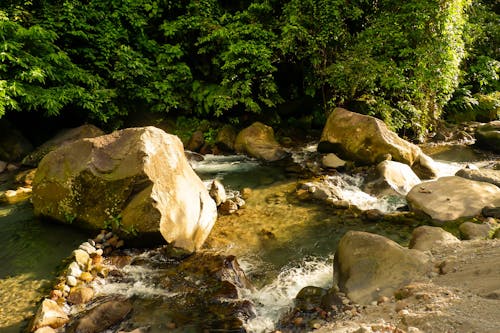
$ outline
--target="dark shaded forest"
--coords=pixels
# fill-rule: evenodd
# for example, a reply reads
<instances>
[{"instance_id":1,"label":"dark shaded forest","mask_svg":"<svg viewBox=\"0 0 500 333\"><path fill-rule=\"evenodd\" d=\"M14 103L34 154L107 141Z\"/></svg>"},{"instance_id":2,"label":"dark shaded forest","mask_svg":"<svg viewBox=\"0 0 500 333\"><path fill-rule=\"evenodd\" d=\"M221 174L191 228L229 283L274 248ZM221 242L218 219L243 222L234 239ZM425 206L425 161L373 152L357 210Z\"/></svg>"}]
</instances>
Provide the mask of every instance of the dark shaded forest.
<instances>
[{"instance_id":1,"label":"dark shaded forest","mask_svg":"<svg viewBox=\"0 0 500 333\"><path fill-rule=\"evenodd\" d=\"M498 118L500 106L499 80L500 70L500 3L496 0L412 0L408 1L326 0L244 0L240 1L190 0L180 1L158 0L39 0L27 1L5 0L0 5L0 116L15 118L20 114L33 114L37 117L67 117L95 123L108 129L119 128L128 115L143 112L162 113L169 116L214 120L235 124L257 119L283 126L292 126L297 121L312 127L322 126L329 111L337 105L382 119L393 129L410 137L417 138L433 130L438 120L464 121L469 120L488 121Z\"/></svg>"}]
</instances>

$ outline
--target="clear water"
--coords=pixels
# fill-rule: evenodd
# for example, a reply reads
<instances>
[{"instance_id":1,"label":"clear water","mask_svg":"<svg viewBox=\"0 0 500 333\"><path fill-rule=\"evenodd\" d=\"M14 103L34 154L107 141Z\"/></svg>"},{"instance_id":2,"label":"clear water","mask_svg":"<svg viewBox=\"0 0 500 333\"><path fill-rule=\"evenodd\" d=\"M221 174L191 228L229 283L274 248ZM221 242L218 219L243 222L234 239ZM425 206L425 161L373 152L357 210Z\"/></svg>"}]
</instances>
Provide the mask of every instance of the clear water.
<instances>
[{"instance_id":1,"label":"clear water","mask_svg":"<svg viewBox=\"0 0 500 333\"><path fill-rule=\"evenodd\" d=\"M192 164L197 173L208 183L217 177L230 191L239 191L245 187L252 188L252 193L238 216L220 216L205 245L206 250L226 254L236 255L240 264L256 287L255 291L241 290L242 296L253 301L256 305L257 317L245 325L250 332L267 332L272 330L280 315L293 306L293 299L301 288L310 285L328 288L332 282L332 256L339 240L347 230L362 230L384 235L402 244L408 243L412 226L383 223L364 222L354 213L335 210L320 202L300 202L293 194L299 180L285 173L281 167L262 165L255 160L242 156L206 156L205 160ZM62 262L78 244L88 237L71 228L35 221L29 201L18 204L0 206L0 241L2 245L0 252L0 332L18 332L35 308L36 302L47 293ZM155 278L163 272L143 266L126 266L124 270L130 278L125 282L115 283L96 282L96 290L102 295L118 293L142 300L141 307L134 310L134 318L138 324L157 324L158 332L162 332L168 319L163 299L180 297L175 292L166 290L155 282ZM405 201L374 198L358 189L362 178L342 175L326 180L340 186L344 194L351 202L363 209L375 208L385 211L392 211L403 205ZM442 174L451 174L466 163L471 162L480 166L489 166L499 161L497 157L480 155L466 147L467 152L462 157L453 159L453 164L442 162ZM440 161L457 155L461 150L448 153L445 148L426 151ZM315 151L315 146L311 145L292 156L297 163L302 163ZM195 323L191 331L197 331Z\"/></svg>"}]
</instances>

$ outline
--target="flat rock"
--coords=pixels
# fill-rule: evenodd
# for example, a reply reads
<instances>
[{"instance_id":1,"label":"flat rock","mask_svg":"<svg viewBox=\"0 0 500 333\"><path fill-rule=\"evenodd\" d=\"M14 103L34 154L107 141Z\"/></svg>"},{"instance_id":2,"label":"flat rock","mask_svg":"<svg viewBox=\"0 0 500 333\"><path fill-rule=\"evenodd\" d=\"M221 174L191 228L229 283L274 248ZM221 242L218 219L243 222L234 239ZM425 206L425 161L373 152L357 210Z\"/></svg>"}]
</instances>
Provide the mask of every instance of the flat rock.
<instances>
[{"instance_id":1,"label":"flat rock","mask_svg":"<svg viewBox=\"0 0 500 333\"><path fill-rule=\"evenodd\" d=\"M438 223L442 223L455 220L459 218L472 217L480 215L483 208L487 206L500 206L500 188L494 185L487 183L470 180L455 176L450 176L437 179L439 180L422 183L413 187L406 197L411 210L425 214Z\"/></svg>"},{"instance_id":2,"label":"flat rock","mask_svg":"<svg viewBox=\"0 0 500 333\"><path fill-rule=\"evenodd\" d=\"M412 233L412 237L410 241L409 248L424 251L431 250L441 246L450 244L459 243L460 241L459 239L450 233L439 227L427 226L421 226L414 229Z\"/></svg>"},{"instance_id":3,"label":"flat rock","mask_svg":"<svg viewBox=\"0 0 500 333\"><path fill-rule=\"evenodd\" d=\"M348 231L340 241L334 258L334 275L340 291L345 292L352 301L362 304L368 304L377 300L382 296L391 297L395 290L408 283L422 278L428 270L428 257L422 252L416 250L404 248L391 240L379 235L356 231Z\"/></svg>"},{"instance_id":4,"label":"flat rock","mask_svg":"<svg viewBox=\"0 0 500 333\"><path fill-rule=\"evenodd\" d=\"M476 170L470 169L462 169L457 171L455 175L464 178L478 181L485 182L495 185L500 188L500 170L486 169L480 169Z\"/></svg>"}]
</instances>

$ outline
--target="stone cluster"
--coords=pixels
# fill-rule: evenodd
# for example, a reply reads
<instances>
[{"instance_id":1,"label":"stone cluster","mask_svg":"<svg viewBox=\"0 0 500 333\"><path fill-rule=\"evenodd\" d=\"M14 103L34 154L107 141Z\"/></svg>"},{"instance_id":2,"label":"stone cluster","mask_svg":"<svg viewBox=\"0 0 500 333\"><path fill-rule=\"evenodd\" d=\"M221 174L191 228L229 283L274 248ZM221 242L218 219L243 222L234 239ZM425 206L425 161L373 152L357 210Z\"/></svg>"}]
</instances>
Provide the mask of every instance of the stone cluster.
<instances>
[{"instance_id":1,"label":"stone cluster","mask_svg":"<svg viewBox=\"0 0 500 333\"><path fill-rule=\"evenodd\" d=\"M109 231L103 230L94 238L82 243L78 248L73 251L70 262L56 285L50 293L49 297L43 300L31 324L30 331L37 333L44 333L57 332L58 329L62 329L70 320L70 315L73 307L82 308L94 298L94 291L91 286L91 282L98 277L106 277L109 271L109 266L105 263L104 256L111 253L114 250L123 246L125 242Z\"/></svg>"}]
</instances>

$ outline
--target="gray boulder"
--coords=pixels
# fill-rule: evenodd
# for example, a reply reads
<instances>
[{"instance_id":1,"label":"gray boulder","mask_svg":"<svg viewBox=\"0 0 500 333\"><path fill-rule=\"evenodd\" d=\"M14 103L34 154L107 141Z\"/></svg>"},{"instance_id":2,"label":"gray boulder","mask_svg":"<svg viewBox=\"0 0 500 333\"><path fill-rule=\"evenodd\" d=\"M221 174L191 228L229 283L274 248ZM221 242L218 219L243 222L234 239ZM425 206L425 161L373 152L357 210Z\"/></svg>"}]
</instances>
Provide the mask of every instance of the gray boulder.
<instances>
[{"instance_id":1,"label":"gray boulder","mask_svg":"<svg viewBox=\"0 0 500 333\"><path fill-rule=\"evenodd\" d=\"M480 147L484 149L491 150L496 152L500 152L500 120L496 120L498 121L493 121L480 126L476 130L475 134L476 138L476 144Z\"/></svg>"},{"instance_id":2,"label":"gray boulder","mask_svg":"<svg viewBox=\"0 0 500 333\"><path fill-rule=\"evenodd\" d=\"M259 122L257 122L239 132L234 145L236 152L246 154L253 157L267 161L276 161L284 158L288 155L286 152L276 140L274 136L274 132L272 128Z\"/></svg>"},{"instance_id":3,"label":"gray boulder","mask_svg":"<svg viewBox=\"0 0 500 333\"><path fill-rule=\"evenodd\" d=\"M87 124L75 128L62 130L51 139L47 141L37 148L32 152L23 158L22 163L24 165L31 166L35 167L46 154L64 144L70 142L85 138L92 138L106 134L102 130L93 125Z\"/></svg>"},{"instance_id":4,"label":"gray boulder","mask_svg":"<svg viewBox=\"0 0 500 333\"><path fill-rule=\"evenodd\" d=\"M336 108L330 115L323 130L318 148L319 152L332 152L339 155L341 158L365 164L375 164L387 159L387 155L390 154L393 160L407 164L411 166L417 159L421 151L419 147L402 139L395 133L389 130L385 124L380 120L376 118L352 112L342 108Z\"/></svg>"},{"instance_id":5,"label":"gray boulder","mask_svg":"<svg viewBox=\"0 0 500 333\"><path fill-rule=\"evenodd\" d=\"M40 163L33 184L33 201L35 215L66 223L72 223L83 228L94 230L111 228L125 238L161 234L166 241L189 251L199 249L208 235L217 217L216 207L203 183L190 167L186 159L181 141L176 137L154 127L123 129L101 137L78 140L64 145L46 155Z\"/></svg>"},{"instance_id":6,"label":"gray boulder","mask_svg":"<svg viewBox=\"0 0 500 333\"><path fill-rule=\"evenodd\" d=\"M421 226L414 229L412 233L412 237L410 241L409 248L424 251L431 250L437 247L450 244L459 243L460 241L459 239L450 233L439 227L425 226Z\"/></svg>"},{"instance_id":7,"label":"gray boulder","mask_svg":"<svg viewBox=\"0 0 500 333\"><path fill-rule=\"evenodd\" d=\"M428 270L428 256L420 251L404 248L391 240L379 235L356 231L349 231L343 236L338 245L334 260L334 269L335 279L340 290L346 293L349 298L356 303L367 304L377 300L383 296L392 296L397 289L413 281L423 278Z\"/></svg>"},{"instance_id":8,"label":"gray boulder","mask_svg":"<svg viewBox=\"0 0 500 333\"><path fill-rule=\"evenodd\" d=\"M457 171L455 175L464 178L489 183L500 187L500 170L486 169L477 169L479 170L465 168Z\"/></svg>"},{"instance_id":9,"label":"gray boulder","mask_svg":"<svg viewBox=\"0 0 500 333\"><path fill-rule=\"evenodd\" d=\"M470 180L455 176L443 177L433 181L422 183L413 187L406 197L411 210L428 215L432 219L438 223L442 223L455 220L459 218L470 217L480 215L483 208L487 206L500 206L500 188L494 185L487 183Z\"/></svg>"}]
</instances>

